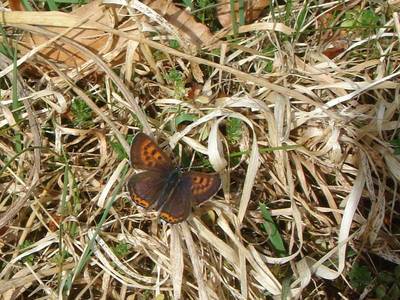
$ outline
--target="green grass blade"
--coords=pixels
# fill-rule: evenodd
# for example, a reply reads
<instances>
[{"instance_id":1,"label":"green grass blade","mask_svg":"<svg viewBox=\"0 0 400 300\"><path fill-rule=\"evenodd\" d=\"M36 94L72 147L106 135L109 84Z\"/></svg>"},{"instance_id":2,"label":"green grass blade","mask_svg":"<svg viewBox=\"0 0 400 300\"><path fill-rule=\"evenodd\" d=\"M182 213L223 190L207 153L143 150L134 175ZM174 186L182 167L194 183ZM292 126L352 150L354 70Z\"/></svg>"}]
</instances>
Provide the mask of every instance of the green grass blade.
<instances>
[{"instance_id":1,"label":"green grass blade","mask_svg":"<svg viewBox=\"0 0 400 300\"><path fill-rule=\"evenodd\" d=\"M14 116L15 121L18 123L21 118L20 117L20 113L18 110L21 105L18 94L18 77L17 56L17 49L18 48L14 47L13 59L12 84L12 108ZM22 136L20 132L18 127L16 127L15 130L15 136L14 140L15 146L16 151L18 152L22 151Z\"/></svg>"},{"instance_id":2,"label":"green grass blade","mask_svg":"<svg viewBox=\"0 0 400 300\"><path fill-rule=\"evenodd\" d=\"M297 18L295 26L296 38L297 39L298 39L300 34L301 34L300 30L301 30L306 21L306 18L309 10L309 6L307 1L306 1L302 4L304 5Z\"/></svg>"},{"instance_id":3,"label":"green grass blade","mask_svg":"<svg viewBox=\"0 0 400 300\"><path fill-rule=\"evenodd\" d=\"M183 2L184 6L190 8L191 11L193 11L193 1L191 0L183 0Z\"/></svg>"},{"instance_id":4,"label":"green grass blade","mask_svg":"<svg viewBox=\"0 0 400 300\"><path fill-rule=\"evenodd\" d=\"M262 226L265 231L268 235L269 239L269 241L274 251L278 256L282 257L287 255L287 252L285 248L283 240L275 223L267 207L262 203L260 203L260 207L262 215L264 219L263 225Z\"/></svg>"},{"instance_id":5,"label":"green grass blade","mask_svg":"<svg viewBox=\"0 0 400 300\"><path fill-rule=\"evenodd\" d=\"M113 204L125 183L125 179L128 168L127 164L122 171L122 176L120 181L116 187L111 197L111 202L110 200L104 210L100 220L96 227L96 229L93 238L89 242L83 253L79 262L75 269L69 274L66 281L64 293L70 291L73 285L74 275L80 274L90 259L93 252L93 248L96 236L97 236L102 226L106 220L109 214L109 212Z\"/></svg>"},{"instance_id":6,"label":"green grass blade","mask_svg":"<svg viewBox=\"0 0 400 300\"><path fill-rule=\"evenodd\" d=\"M245 5L244 0L238 0L239 4L239 23L240 25L244 25L245 23L245 7L244 7Z\"/></svg>"},{"instance_id":7,"label":"green grass blade","mask_svg":"<svg viewBox=\"0 0 400 300\"><path fill-rule=\"evenodd\" d=\"M238 27L236 15L235 6L235 0L230 0L230 12L232 25L233 35L236 37L238 34Z\"/></svg>"},{"instance_id":8,"label":"green grass blade","mask_svg":"<svg viewBox=\"0 0 400 300\"><path fill-rule=\"evenodd\" d=\"M0 30L2 38L2 40L0 44L0 53L2 53L6 56L11 59L13 56L13 51L8 41L9 40L3 26L1 24L0 26Z\"/></svg>"},{"instance_id":9,"label":"green grass blade","mask_svg":"<svg viewBox=\"0 0 400 300\"><path fill-rule=\"evenodd\" d=\"M58 11L58 7L55 1L53 0L48 0L46 1L48 6L51 11Z\"/></svg>"},{"instance_id":10,"label":"green grass blade","mask_svg":"<svg viewBox=\"0 0 400 300\"><path fill-rule=\"evenodd\" d=\"M286 24L290 26L290 23L291 17L293 13L293 0L287 0L285 6L285 20Z\"/></svg>"},{"instance_id":11,"label":"green grass blade","mask_svg":"<svg viewBox=\"0 0 400 300\"><path fill-rule=\"evenodd\" d=\"M27 11L33 11L33 8L30 3L29 0L22 0L22 3L24 7Z\"/></svg>"}]
</instances>

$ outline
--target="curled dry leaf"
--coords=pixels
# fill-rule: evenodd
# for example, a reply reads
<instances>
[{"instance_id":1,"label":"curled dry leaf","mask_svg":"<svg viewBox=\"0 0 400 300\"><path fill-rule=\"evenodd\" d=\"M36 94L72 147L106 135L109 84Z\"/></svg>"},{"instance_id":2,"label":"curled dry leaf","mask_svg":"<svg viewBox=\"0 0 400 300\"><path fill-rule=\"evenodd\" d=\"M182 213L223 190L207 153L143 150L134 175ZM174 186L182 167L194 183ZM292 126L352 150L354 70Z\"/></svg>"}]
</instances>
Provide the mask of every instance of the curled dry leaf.
<instances>
[{"instance_id":1,"label":"curled dry leaf","mask_svg":"<svg viewBox=\"0 0 400 300\"><path fill-rule=\"evenodd\" d=\"M244 2L245 19L247 24L252 22L259 18L264 9L268 6L270 0L248 0ZM231 8L230 1L224 0L218 0L218 19L220 23L224 28L228 27L232 25ZM236 22L239 22L239 3L235 1L235 10Z\"/></svg>"},{"instance_id":2,"label":"curled dry leaf","mask_svg":"<svg viewBox=\"0 0 400 300\"><path fill-rule=\"evenodd\" d=\"M47 30L58 33L63 33L69 27L86 25L95 22L108 26L113 29L117 26L113 25L119 21L114 18L115 15L110 12L106 12L106 8L102 6L100 1L93 1L75 10L70 14L58 12L51 12L51 15L47 12L24 12L18 23L23 24L44 25ZM125 42L125 39L107 34L100 30L84 28L70 30L65 36L85 46L95 53L106 53L117 48ZM58 41L39 51L43 56L47 58L72 67L80 66L89 59L83 53L71 45ZM22 53L29 51L34 48L47 42L49 38L41 35L26 33L21 44L26 48L21 49ZM130 25L128 23L124 23L117 28L124 28ZM14 18L15 23L15 16L10 16L11 20ZM63 23L63 28L58 25Z\"/></svg>"},{"instance_id":3,"label":"curled dry leaf","mask_svg":"<svg viewBox=\"0 0 400 300\"><path fill-rule=\"evenodd\" d=\"M112 8L107 8L99 1L93 1L75 10L70 14L58 12L24 12L19 15L14 15L19 12L12 12L8 14L7 23L42 25L48 30L61 34L69 27L77 26L90 28L81 28L73 29L66 33L65 36L87 47L96 54L107 53L120 48L122 52L127 39L118 36L106 33L101 30L91 28L96 28L96 24L101 24L116 29L128 29L132 32L137 30L135 20L131 18L122 23L118 15L112 12ZM149 0L143 2L162 16L195 48L210 44L213 38L213 34L210 31L207 26L197 22L194 17L184 10L164 0ZM85 63L88 59L83 53L74 47L62 42L58 41L39 51L42 55L47 58L67 65L71 67L76 67ZM49 40L48 37L36 34L26 34L21 44L23 45L21 52L25 53L36 47L45 43ZM116 54L109 57L109 61L116 59L119 53L115 50ZM58 24L63 24L62 28Z\"/></svg>"},{"instance_id":4,"label":"curled dry leaf","mask_svg":"<svg viewBox=\"0 0 400 300\"><path fill-rule=\"evenodd\" d=\"M331 43L323 52L324 55L331 59L335 58L337 56L345 51L349 46L349 45L348 41L341 39L340 40L336 40Z\"/></svg>"},{"instance_id":5,"label":"curled dry leaf","mask_svg":"<svg viewBox=\"0 0 400 300\"><path fill-rule=\"evenodd\" d=\"M172 25L189 41L197 47L200 47L204 45L208 45L214 38L208 27L201 23L197 22L195 18L186 11L178 7L170 1L164 0L146 0L142 2L147 5L161 15Z\"/></svg>"}]
</instances>

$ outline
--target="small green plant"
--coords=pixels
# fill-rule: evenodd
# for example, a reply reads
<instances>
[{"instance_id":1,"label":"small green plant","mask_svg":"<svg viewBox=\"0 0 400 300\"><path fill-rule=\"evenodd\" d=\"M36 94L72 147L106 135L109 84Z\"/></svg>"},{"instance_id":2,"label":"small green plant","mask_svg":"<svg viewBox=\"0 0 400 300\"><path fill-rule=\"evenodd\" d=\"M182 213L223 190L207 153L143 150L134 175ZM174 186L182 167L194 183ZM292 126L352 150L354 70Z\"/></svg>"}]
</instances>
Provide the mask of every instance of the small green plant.
<instances>
[{"instance_id":1,"label":"small green plant","mask_svg":"<svg viewBox=\"0 0 400 300\"><path fill-rule=\"evenodd\" d=\"M174 97L178 99L182 99L185 95L186 94L185 87L184 77L183 73L175 69L171 69L166 76L166 79L169 83L174 85Z\"/></svg>"},{"instance_id":2,"label":"small green plant","mask_svg":"<svg viewBox=\"0 0 400 300\"><path fill-rule=\"evenodd\" d=\"M128 244L121 242L122 243L118 243L113 249L113 251L117 257L122 258L128 255L129 253L129 244Z\"/></svg>"},{"instance_id":3,"label":"small green plant","mask_svg":"<svg viewBox=\"0 0 400 300\"><path fill-rule=\"evenodd\" d=\"M197 120L199 118L196 115L184 113L181 113L174 119L175 123L175 127L176 127L182 123L186 122L190 122L191 123Z\"/></svg>"},{"instance_id":4,"label":"small green plant","mask_svg":"<svg viewBox=\"0 0 400 300\"><path fill-rule=\"evenodd\" d=\"M165 53L159 50L154 50L153 55L155 60L157 61L161 61L165 59L166 59L166 57Z\"/></svg>"},{"instance_id":5,"label":"small green plant","mask_svg":"<svg viewBox=\"0 0 400 300\"><path fill-rule=\"evenodd\" d=\"M373 10L369 8L370 9L362 10L363 11L354 10L346 11L345 13L343 22L341 23L341 27L350 28L360 27L367 28L376 28L378 27L380 22L380 18Z\"/></svg>"},{"instance_id":6,"label":"small green plant","mask_svg":"<svg viewBox=\"0 0 400 300\"><path fill-rule=\"evenodd\" d=\"M30 0L22 0L21 2L26 10L29 11L33 11L33 8L29 1Z\"/></svg>"},{"instance_id":7,"label":"small green plant","mask_svg":"<svg viewBox=\"0 0 400 300\"><path fill-rule=\"evenodd\" d=\"M19 249L23 252L33 244L33 242L28 240L25 240L19 247ZM31 254L27 256L25 256L22 260L22 261L29 264L29 265L33 265L34 260L34 256L35 255Z\"/></svg>"},{"instance_id":8,"label":"small green plant","mask_svg":"<svg viewBox=\"0 0 400 300\"><path fill-rule=\"evenodd\" d=\"M92 111L88 105L87 106L86 102L80 99L75 99L72 103L71 107L71 111L74 117L73 123L76 127L85 128L89 127L92 122L91 123L92 117Z\"/></svg>"},{"instance_id":9,"label":"small green plant","mask_svg":"<svg viewBox=\"0 0 400 300\"><path fill-rule=\"evenodd\" d=\"M88 1L86 0L54 0L55 3L62 4L77 4L82 5L88 3Z\"/></svg>"},{"instance_id":10,"label":"small green plant","mask_svg":"<svg viewBox=\"0 0 400 300\"><path fill-rule=\"evenodd\" d=\"M214 18L212 11L211 12L208 8L214 4L216 3L210 0L198 0L194 2L196 3L196 5L200 10L200 11L197 15L197 16L201 22L201 23L205 24L213 20Z\"/></svg>"},{"instance_id":11,"label":"small green plant","mask_svg":"<svg viewBox=\"0 0 400 300\"><path fill-rule=\"evenodd\" d=\"M240 140L242 133L242 122L240 119L234 118L228 118L226 125L226 128L227 138L230 144L235 144Z\"/></svg>"},{"instance_id":12,"label":"small green plant","mask_svg":"<svg viewBox=\"0 0 400 300\"><path fill-rule=\"evenodd\" d=\"M212 167L207 155L205 155L199 152L196 152L196 160L195 160L197 163L195 168L200 168L204 170L207 170L212 171ZM186 167L190 165L192 161L190 155L185 155L185 160L186 161L182 160L182 165Z\"/></svg>"},{"instance_id":13,"label":"small green plant","mask_svg":"<svg viewBox=\"0 0 400 300\"><path fill-rule=\"evenodd\" d=\"M44 2L46 2L49 9L49 10L53 11L57 11L58 9L58 7L56 3L58 1L51 0L47 0Z\"/></svg>"},{"instance_id":14,"label":"small green plant","mask_svg":"<svg viewBox=\"0 0 400 300\"><path fill-rule=\"evenodd\" d=\"M394 272L389 272L385 271L381 272L377 275L376 281L376 285L374 289L375 296L379 299L387 300L394 299L400 299L400 267L398 264L393 271Z\"/></svg>"},{"instance_id":15,"label":"small green plant","mask_svg":"<svg viewBox=\"0 0 400 300\"><path fill-rule=\"evenodd\" d=\"M267 61L267 63L266 63L264 68L265 72L270 73L273 71L273 62L271 61Z\"/></svg>"},{"instance_id":16,"label":"small green plant","mask_svg":"<svg viewBox=\"0 0 400 300\"><path fill-rule=\"evenodd\" d=\"M350 283L355 290L360 293L363 292L366 287L372 283L373 284L371 294L372 292L377 299L389 300L394 299L400 299L400 267L398 264L392 272L386 271L380 271L374 279L372 275L367 266L362 265L355 263L352 269L349 274Z\"/></svg>"},{"instance_id":17,"label":"small green plant","mask_svg":"<svg viewBox=\"0 0 400 300\"><path fill-rule=\"evenodd\" d=\"M370 284L372 280L372 276L371 273L367 267L368 266L360 265L357 263L355 263L349 274L350 282L353 288L360 292L369 284Z\"/></svg>"},{"instance_id":18,"label":"small green plant","mask_svg":"<svg viewBox=\"0 0 400 300\"><path fill-rule=\"evenodd\" d=\"M154 297L154 292L150 290L145 290L143 293L143 299L148 300L153 299Z\"/></svg>"},{"instance_id":19,"label":"small green plant","mask_svg":"<svg viewBox=\"0 0 400 300\"><path fill-rule=\"evenodd\" d=\"M182 72L179 71L174 68L167 73L166 79L168 82L176 85L184 83L183 82L183 76Z\"/></svg>"},{"instance_id":20,"label":"small green plant","mask_svg":"<svg viewBox=\"0 0 400 300\"><path fill-rule=\"evenodd\" d=\"M178 41L176 40L169 40L169 46L174 49L179 49L180 45Z\"/></svg>"},{"instance_id":21,"label":"small green plant","mask_svg":"<svg viewBox=\"0 0 400 300\"><path fill-rule=\"evenodd\" d=\"M62 198L61 199L60 214L64 216L73 215L78 215L81 211L81 203L80 194L77 182L74 174L71 170L69 166L69 162L67 157L65 154L62 159L65 165L64 171L63 182ZM67 201L67 197L72 185L72 201Z\"/></svg>"},{"instance_id":22,"label":"small green plant","mask_svg":"<svg viewBox=\"0 0 400 300\"><path fill-rule=\"evenodd\" d=\"M52 257L51 261L54 263L59 265L63 263L67 258L71 257L71 254L66 250L61 250L61 251Z\"/></svg>"}]
</instances>

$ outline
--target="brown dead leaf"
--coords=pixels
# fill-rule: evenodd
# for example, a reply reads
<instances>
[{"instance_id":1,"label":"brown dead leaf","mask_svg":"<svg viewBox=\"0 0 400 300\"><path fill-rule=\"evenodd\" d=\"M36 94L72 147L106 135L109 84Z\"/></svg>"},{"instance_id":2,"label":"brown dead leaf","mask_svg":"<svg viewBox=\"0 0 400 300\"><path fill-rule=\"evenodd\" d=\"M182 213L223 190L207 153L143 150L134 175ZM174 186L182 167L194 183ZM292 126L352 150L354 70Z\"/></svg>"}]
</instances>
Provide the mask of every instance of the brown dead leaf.
<instances>
[{"instance_id":1,"label":"brown dead leaf","mask_svg":"<svg viewBox=\"0 0 400 300\"><path fill-rule=\"evenodd\" d=\"M325 50L323 52L324 55L331 59L335 58L337 56L346 50L349 46L349 42L345 40L336 40Z\"/></svg>"},{"instance_id":2,"label":"brown dead leaf","mask_svg":"<svg viewBox=\"0 0 400 300\"><path fill-rule=\"evenodd\" d=\"M202 87L201 85L195 82L192 82L189 90L187 95L188 99L193 100L194 100L200 95Z\"/></svg>"},{"instance_id":3,"label":"brown dead leaf","mask_svg":"<svg viewBox=\"0 0 400 300\"><path fill-rule=\"evenodd\" d=\"M245 19L247 24L252 22L259 18L261 14L268 5L270 0L245 0L244 3ZM232 26L231 10L231 6L229 1L225 0L218 0L218 19L220 23L224 28ZM239 3L235 0L235 8L236 22L239 22Z\"/></svg>"},{"instance_id":4,"label":"brown dead leaf","mask_svg":"<svg viewBox=\"0 0 400 300\"><path fill-rule=\"evenodd\" d=\"M9 3L9 8L13 11L23 11L25 10L20 0L10 0L8 1Z\"/></svg>"},{"instance_id":5,"label":"brown dead leaf","mask_svg":"<svg viewBox=\"0 0 400 300\"><path fill-rule=\"evenodd\" d=\"M185 10L178 7L170 1L166 0L146 0L142 2L147 5L158 13L162 16L182 34L183 36L197 47L199 47L210 44L214 37L210 31L208 27L203 24L196 21L196 19Z\"/></svg>"},{"instance_id":6,"label":"brown dead leaf","mask_svg":"<svg viewBox=\"0 0 400 300\"><path fill-rule=\"evenodd\" d=\"M58 229L59 224L63 221L64 217L63 216L58 214L59 213L53 213L52 216L52 220L49 221L48 224L49 229L53 232L57 231Z\"/></svg>"},{"instance_id":7,"label":"brown dead leaf","mask_svg":"<svg viewBox=\"0 0 400 300\"><path fill-rule=\"evenodd\" d=\"M47 29L53 32L61 33L67 29L64 27L58 27L54 24L54 14L58 14L59 24L63 24L67 27L66 23L71 24L78 25L80 21L84 20L98 22L111 27L115 27L113 24L117 22L111 12L107 12L105 7L101 5L101 1L93 1L77 9L69 14L57 12L51 12L52 15L47 14L50 12L24 12L21 18L30 18L31 22L27 24L35 24L34 19L40 19L40 25L46 23L46 16L49 16ZM105 53L123 43L124 39L107 34L100 30L88 29L73 29L66 34L66 37L70 38L84 45L96 53ZM48 47L40 51L43 56L47 58L67 65L71 67L79 66L86 62L87 58L78 50L74 47L58 41ZM21 43L26 47L20 51L25 53L39 45L46 43L48 38L40 35L27 33ZM10 18L16 22L16 16Z\"/></svg>"},{"instance_id":8,"label":"brown dead leaf","mask_svg":"<svg viewBox=\"0 0 400 300\"><path fill-rule=\"evenodd\" d=\"M100 0L97 0L80 7L69 14L58 12L23 12L18 15L17 11L7 15L7 23L42 25L48 30L57 33L62 33L69 27L92 23L96 22L112 28L119 29L129 28L130 32L137 30L135 19L129 19L122 24L121 21L115 13L113 7L105 7ZM143 2L163 17L188 41L196 48L210 44L213 36L208 27L198 22L186 11L165 0L148 0ZM72 29L65 36L87 47L92 51L97 54L107 53L125 44L126 40L118 36L107 33L101 30L95 30L90 28ZM71 67L75 67L80 66L87 61L85 55L74 47L58 41L40 51L41 55L56 62L65 64ZM49 40L48 37L27 33L22 42L23 48L20 52L25 53L38 46L45 43ZM57 18L54 18L54 14L57 14ZM63 26L58 26L58 24L63 24Z\"/></svg>"}]
</instances>

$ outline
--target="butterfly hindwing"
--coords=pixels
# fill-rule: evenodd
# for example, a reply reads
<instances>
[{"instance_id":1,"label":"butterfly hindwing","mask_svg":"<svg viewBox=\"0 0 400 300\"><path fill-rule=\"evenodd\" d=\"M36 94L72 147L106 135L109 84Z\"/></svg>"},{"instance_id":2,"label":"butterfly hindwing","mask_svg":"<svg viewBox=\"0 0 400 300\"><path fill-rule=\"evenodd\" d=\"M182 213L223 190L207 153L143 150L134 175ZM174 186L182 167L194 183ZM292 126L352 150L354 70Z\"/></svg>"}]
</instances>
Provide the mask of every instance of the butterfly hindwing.
<instances>
[{"instance_id":1,"label":"butterfly hindwing","mask_svg":"<svg viewBox=\"0 0 400 300\"><path fill-rule=\"evenodd\" d=\"M190 171L183 174L183 178L190 186L190 190L194 204L199 204L207 200L217 193L221 185L221 180L218 174L206 173L200 172Z\"/></svg>"},{"instance_id":2,"label":"butterfly hindwing","mask_svg":"<svg viewBox=\"0 0 400 300\"><path fill-rule=\"evenodd\" d=\"M221 181L218 174L211 174L200 172L189 171L182 174L178 184L173 192L167 200L161 210L160 216L168 222L173 224L181 222L189 216L191 209L193 203L197 205L209 199L220 189Z\"/></svg>"},{"instance_id":3,"label":"butterfly hindwing","mask_svg":"<svg viewBox=\"0 0 400 300\"><path fill-rule=\"evenodd\" d=\"M127 185L128 190L133 201L137 204L143 207L148 208L154 205L163 200L162 197L163 197L162 192L164 187L166 183L166 177L163 173L159 172L150 171L146 171L132 176L129 179Z\"/></svg>"},{"instance_id":4,"label":"butterfly hindwing","mask_svg":"<svg viewBox=\"0 0 400 300\"><path fill-rule=\"evenodd\" d=\"M191 211L192 203L192 198L190 190L190 183L182 178L177 185L174 190L161 209L160 213L160 217L171 224L175 224L183 221L187 219Z\"/></svg>"},{"instance_id":5,"label":"butterfly hindwing","mask_svg":"<svg viewBox=\"0 0 400 300\"><path fill-rule=\"evenodd\" d=\"M143 133L138 133L135 137L132 143L130 153L131 162L134 167L139 169L148 170L167 170L172 168L172 162L166 153L162 151L150 137Z\"/></svg>"}]
</instances>

